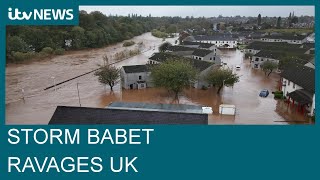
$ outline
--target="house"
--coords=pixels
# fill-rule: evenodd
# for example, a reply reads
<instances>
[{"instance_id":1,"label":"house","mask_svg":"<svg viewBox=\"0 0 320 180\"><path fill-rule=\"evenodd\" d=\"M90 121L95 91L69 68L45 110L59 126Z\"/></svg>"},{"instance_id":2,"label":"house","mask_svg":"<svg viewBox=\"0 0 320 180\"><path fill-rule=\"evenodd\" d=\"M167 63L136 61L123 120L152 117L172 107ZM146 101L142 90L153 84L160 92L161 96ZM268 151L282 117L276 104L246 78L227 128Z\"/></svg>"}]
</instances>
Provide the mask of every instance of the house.
<instances>
[{"instance_id":1,"label":"house","mask_svg":"<svg viewBox=\"0 0 320 180\"><path fill-rule=\"evenodd\" d=\"M218 54L214 51L203 49L197 49L193 51L192 56L193 59L206 61L215 63L215 64L219 65L221 64L221 60L219 56L216 55Z\"/></svg>"},{"instance_id":2,"label":"house","mask_svg":"<svg viewBox=\"0 0 320 180\"><path fill-rule=\"evenodd\" d=\"M183 46L171 46L165 51L168 52L169 52L175 55L186 57L192 57L192 53L194 52L195 48Z\"/></svg>"},{"instance_id":3,"label":"house","mask_svg":"<svg viewBox=\"0 0 320 180\"><path fill-rule=\"evenodd\" d=\"M259 69L261 68L261 64L266 61L270 61L274 62L278 64L279 62L279 58L282 56L284 52L274 51L262 50L260 51L254 55L252 57L251 63L251 67L255 69Z\"/></svg>"},{"instance_id":4,"label":"house","mask_svg":"<svg viewBox=\"0 0 320 180\"><path fill-rule=\"evenodd\" d=\"M219 48L236 48L238 43L237 39L232 37L232 35L228 34L217 34L219 35L210 36L202 35L194 36L190 36L184 39L183 42L186 41L190 41L195 42L212 44Z\"/></svg>"},{"instance_id":5,"label":"house","mask_svg":"<svg viewBox=\"0 0 320 180\"><path fill-rule=\"evenodd\" d=\"M175 55L167 53L155 53L149 58L148 63L149 64L159 64L170 59L179 59L188 63L189 63L194 66L194 68L198 70L199 74L197 81L194 83L193 87L197 88L201 88L205 86L208 86L208 83L204 79L207 74L212 70L220 67L220 63L219 65L212 62L197 60L195 59L182 57Z\"/></svg>"},{"instance_id":6,"label":"house","mask_svg":"<svg viewBox=\"0 0 320 180\"><path fill-rule=\"evenodd\" d=\"M297 105L297 109L300 111L309 113L310 116L314 115L315 111L315 69L307 66L295 64L288 66L284 69L280 75L281 77L280 83L281 87L280 88L288 100L288 104L292 103L293 107Z\"/></svg>"},{"instance_id":7,"label":"house","mask_svg":"<svg viewBox=\"0 0 320 180\"><path fill-rule=\"evenodd\" d=\"M217 55L221 54L221 52L217 47L216 45L207 43L203 43L188 41L184 41L180 46L188 47L190 48L201 49L205 49L215 51Z\"/></svg>"},{"instance_id":8,"label":"house","mask_svg":"<svg viewBox=\"0 0 320 180\"><path fill-rule=\"evenodd\" d=\"M307 42L307 36L299 35L267 35L263 37L262 36L261 41L268 42L286 42L290 44L302 44L306 42Z\"/></svg>"},{"instance_id":9,"label":"house","mask_svg":"<svg viewBox=\"0 0 320 180\"><path fill-rule=\"evenodd\" d=\"M150 67L147 65L133 65L131 66L123 66L120 71L120 73L122 88L127 89L141 89L149 87L152 87L152 83L150 77L151 72L150 71Z\"/></svg>"},{"instance_id":10,"label":"house","mask_svg":"<svg viewBox=\"0 0 320 180\"><path fill-rule=\"evenodd\" d=\"M297 44L289 44L285 42L267 42L255 41L251 43L243 50L247 53L256 54L262 50L281 51L293 51L298 52L302 54L306 52L307 50L306 48L302 48L302 46Z\"/></svg>"},{"instance_id":11,"label":"house","mask_svg":"<svg viewBox=\"0 0 320 180\"><path fill-rule=\"evenodd\" d=\"M76 107L64 106L58 106L55 111L49 122L49 125L64 124L73 124L75 125L82 124L86 125L91 124L134 124L144 125L153 124L195 124L208 124L208 114L202 112L201 106L185 105L169 105L165 104L153 105L152 104L148 105L143 103L144 107L137 108L127 107L123 102L122 105L111 105L111 107L103 108ZM160 108L162 107L169 107L167 108Z\"/></svg>"}]
</instances>

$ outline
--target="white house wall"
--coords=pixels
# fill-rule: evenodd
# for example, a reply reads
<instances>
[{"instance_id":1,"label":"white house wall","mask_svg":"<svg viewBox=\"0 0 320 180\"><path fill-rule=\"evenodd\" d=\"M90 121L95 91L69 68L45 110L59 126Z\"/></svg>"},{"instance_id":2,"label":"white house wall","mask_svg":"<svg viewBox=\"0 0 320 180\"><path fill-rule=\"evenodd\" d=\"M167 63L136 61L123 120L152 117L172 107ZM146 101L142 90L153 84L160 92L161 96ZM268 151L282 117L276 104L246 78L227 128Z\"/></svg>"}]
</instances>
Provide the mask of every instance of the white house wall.
<instances>
[{"instance_id":1,"label":"white house wall","mask_svg":"<svg viewBox=\"0 0 320 180\"><path fill-rule=\"evenodd\" d=\"M302 44L306 42L307 40L307 38L306 38L302 40L292 40L278 39L263 38L261 38L262 41L267 42L286 42L290 44Z\"/></svg>"},{"instance_id":2,"label":"white house wall","mask_svg":"<svg viewBox=\"0 0 320 180\"><path fill-rule=\"evenodd\" d=\"M196 42L205 43L213 44L214 45L218 47L218 48L221 47L222 47L226 44L230 45L228 46L230 47L223 47L226 48L236 48L237 46L237 41L222 41L216 40L218 41L214 40L201 40L203 41L196 40Z\"/></svg>"},{"instance_id":3,"label":"white house wall","mask_svg":"<svg viewBox=\"0 0 320 180\"><path fill-rule=\"evenodd\" d=\"M310 115L314 115L315 111L314 113L315 109L315 94L313 94L313 100L310 113L312 114Z\"/></svg>"},{"instance_id":4,"label":"white house wall","mask_svg":"<svg viewBox=\"0 0 320 180\"><path fill-rule=\"evenodd\" d=\"M286 86L282 86L282 89L283 93L285 96L290 93L296 90L303 89L302 87L296 84L291 81L287 80L288 79L283 78L283 82L282 80L283 85L286 84L284 85Z\"/></svg>"},{"instance_id":5,"label":"white house wall","mask_svg":"<svg viewBox=\"0 0 320 180\"><path fill-rule=\"evenodd\" d=\"M147 87L152 87L151 79L150 78L150 74L152 73L148 72L130 73L126 73L123 71L122 70L121 77L122 83L122 87L126 89L130 89L130 84L133 84L133 88L136 89L137 87L137 81L145 81L147 85ZM139 76L141 76L141 79L139 79Z\"/></svg>"}]
</instances>

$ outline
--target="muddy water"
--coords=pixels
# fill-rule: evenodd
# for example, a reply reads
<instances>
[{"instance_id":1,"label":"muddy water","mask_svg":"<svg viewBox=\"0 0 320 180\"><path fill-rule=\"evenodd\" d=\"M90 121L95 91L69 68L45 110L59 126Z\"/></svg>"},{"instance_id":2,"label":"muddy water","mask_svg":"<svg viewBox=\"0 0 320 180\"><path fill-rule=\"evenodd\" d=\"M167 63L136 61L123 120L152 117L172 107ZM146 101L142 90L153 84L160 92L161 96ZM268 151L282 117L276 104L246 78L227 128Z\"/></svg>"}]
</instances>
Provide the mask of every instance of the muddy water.
<instances>
[{"instance_id":1,"label":"muddy water","mask_svg":"<svg viewBox=\"0 0 320 180\"><path fill-rule=\"evenodd\" d=\"M110 92L109 87L105 87L98 82L96 77L92 74L87 75L59 86L55 89L43 91L44 88L54 84L52 76L57 83L97 68L97 64L102 64L102 56L106 54L113 54L124 49L121 43L111 46L94 50L87 50L75 52L48 60L41 62L35 62L27 64L11 65L7 66L6 79L6 120L7 124L47 124L49 121L57 105L77 106L92 107L104 107L111 103L116 101L137 102L164 103L175 103L192 104L213 107L214 113L209 116L209 124L288 124L284 120L304 120L303 116L288 108L287 104L274 100L272 94L266 98L260 98L258 95L260 90L265 88L271 91L275 90L279 76L276 74L271 74L267 79L261 71L251 69L248 60L244 60L243 55L240 51L222 51L222 59L230 68L234 68L236 64L241 66L241 70L233 70L242 77L240 77L240 82L231 87L226 87L222 89L220 95L217 95L216 89L201 90L192 88L186 90L180 94L179 102L173 100L173 95L169 93L164 89L155 88L151 88L140 90L122 90L118 82L114 88L114 92ZM157 46L162 43L162 40L151 36L149 32L133 39L137 42L143 41L144 45L144 53L115 64L118 68L124 65L145 64L149 58L157 49L153 50L153 46ZM236 105L237 111L235 116L218 115L218 106L223 103ZM21 100L22 95L21 90L23 87L25 99ZM77 82L80 96L80 103L78 98ZM173 42L174 38L167 41Z\"/></svg>"}]
</instances>

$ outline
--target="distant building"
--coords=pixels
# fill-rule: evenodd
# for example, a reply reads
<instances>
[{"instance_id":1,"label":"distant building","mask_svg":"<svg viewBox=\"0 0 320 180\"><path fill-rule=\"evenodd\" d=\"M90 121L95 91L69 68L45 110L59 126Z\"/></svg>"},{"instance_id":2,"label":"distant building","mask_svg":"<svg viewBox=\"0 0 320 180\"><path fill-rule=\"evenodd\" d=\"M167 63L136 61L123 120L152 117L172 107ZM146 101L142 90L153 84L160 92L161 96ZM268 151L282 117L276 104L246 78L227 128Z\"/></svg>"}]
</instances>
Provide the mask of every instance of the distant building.
<instances>
[{"instance_id":1,"label":"distant building","mask_svg":"<svg viewBox=\"0 0 320 180\"><path fill-rule=\"evenodd\" d=\"M65 106L58 106L50 120L49 124L71 124L75 125L82 124L86 125L93 124L137 124L141 125L156 124L204 124L208 124L208 114L202 112L202 106L186 105L156 104L138 103L132 103L117 102L111 104L110 107L102 108L75 107ZM133 107L135 104L139 107L137 108Z\"/></svg>"},{"instance_id":2,"label":"distant building","mask_svg":"<svg viewBox=\"0 0 320 180\"><path fill-rule=\"evenodd\" d=\"M196 49L192 54L192 58L197 60L201 60L215 63L217 65L221 65L221 60L219 56L217 56L217 53L213 51L204 49Z\"/></svg>"},{"instance_id":3,"label":"distant building","mask_svg":"<svg viewBox=\"0 0 320 180\"><path fill-rule=\"evenodd\" d=\"M212 51L216 52L216 55L220 55L221 53L219 49L218 49L216 45L207 43L202 43L190 41L185 41L181 44L180 45L180 46L189 47L189 48L202 49L212 50Z\"/></svg>"},{"instance_id":4,"label":"distant building","mask_svg":"<svg viewBox=\"0 0 320 180\"><path fill-rule=\"evenodd\" d=\"M297 105L297 109L302 111L305 112L305 111L311 115L314 115L315 109L315 69L307 66L299 65L295 64L297 65L287 66L280 75L281 75L280 88L291 104Z\"/></svg>"},{"instance_id":5,"label":"distant building","mask_svg":"<svg viewBox=\"0 0 320 180\"><path fill-rule=\"evenodd\" d=\"M267 35L263 37L262 36L261 40L267 42L286 42L292 44L302 44L306 42L307 42L307 36L297 35Z\"/></svg>"},{"instance_id":6,"label":"distant building","mask_svg":"<svg viewBox=\"0 0 320 180\"><path fill-rule=\"evenodd\" d=\"M148 87L152 87L152 83L150 77L150 75L151 73L148 65L134 65L130 66L123 66L120 71L121 82L122 88L127 89L143 89Z\"/></svg>"},{"instance_id":7,"label":"distant building","mask_svg":"<svg viewBox=\"0 0 320 180\"><path fill-rule=\"evenodd\" d=\"M168 52L169 52L175 55L186 57L192 57L192 53L194 52L196 48L189 47L183 46L171 46L165 51Z\"/></svg>"},{"instance_id":8,"label":"distant building","mask_svg":"<svg viewBox=\"0 0 320 180\"><path fill-rule=\"evenodd\" d=\"M232 37L232 35L226 34L218 34L220 35L208 36L203 35L195 36L190 36L184 39L183 42L185 41L189 41L201 43L205 43L212 44L216 46L218 47L216 48L236 48L238 43L237 39Z\"/></svg>"}]
</instances>

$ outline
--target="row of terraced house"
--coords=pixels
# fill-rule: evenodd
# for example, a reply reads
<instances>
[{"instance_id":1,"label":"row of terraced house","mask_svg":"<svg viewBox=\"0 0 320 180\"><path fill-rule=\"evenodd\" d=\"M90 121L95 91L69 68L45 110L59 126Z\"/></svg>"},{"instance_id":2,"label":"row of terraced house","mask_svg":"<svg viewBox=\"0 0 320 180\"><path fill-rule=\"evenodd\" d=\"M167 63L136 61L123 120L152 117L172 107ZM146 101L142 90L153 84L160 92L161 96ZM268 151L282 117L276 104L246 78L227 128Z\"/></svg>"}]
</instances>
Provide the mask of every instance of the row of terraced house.
<instances>
[{"instance_id":1,"label":"row of terraced house","mask_svg":"<svg viewBox=\"0 0 320 180\"><path fill-rule=\"evenodd\" d=\"M127 89L141 89L150 87L154 87L153 86L151 75L151 67L155 65L159 64L171 59L179 59L187 62L191 64L199 71L199 75L196 81L193 86L195 88L201 88L209 85L205 82L204 78L210 71L215 68L219 68L221 65L220 50L215 45L207 43L192 42L190 43L183 43L179 45L175 46L171 46L164 52L154 53L149 59L147 63L148 64L140 65L123 66L120 71L121 80L122 88Z\"/></svg>"}]
</instances>

